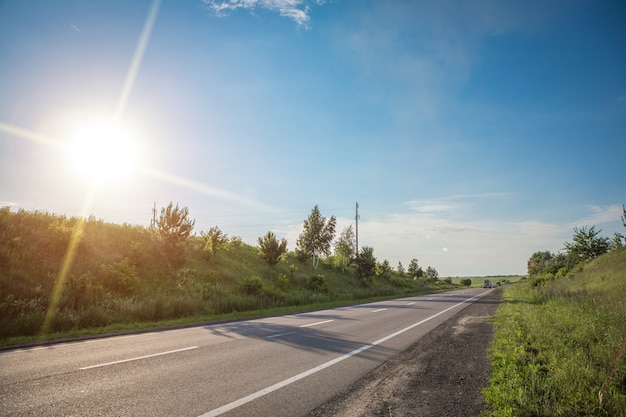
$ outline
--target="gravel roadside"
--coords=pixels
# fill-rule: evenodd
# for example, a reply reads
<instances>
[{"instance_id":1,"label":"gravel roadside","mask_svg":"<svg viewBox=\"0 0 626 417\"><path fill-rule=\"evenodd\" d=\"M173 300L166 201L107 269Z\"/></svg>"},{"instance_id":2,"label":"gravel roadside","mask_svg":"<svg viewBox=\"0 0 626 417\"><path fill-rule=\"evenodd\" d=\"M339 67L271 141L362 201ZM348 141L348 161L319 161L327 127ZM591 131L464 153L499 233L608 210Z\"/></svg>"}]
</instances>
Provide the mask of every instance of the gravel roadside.
<instances>
[{"instance_id":1,"label":"gravel roadside","mask_svg":"<svg viewBox=\"0 0 626 417\"><path fill-rule=\"evenodd\" d=\"M482 398L481 389L487 387L491 366L487 354L493 340L494 328L487 319L495 316L502 290L496 289L472 304L419 340L406 350L393 357L329 401L310 413L310 417L332 416L351 417L373 416L382 417L417 416L475 416L489 408Z\"/></svg>"}]
</instances>

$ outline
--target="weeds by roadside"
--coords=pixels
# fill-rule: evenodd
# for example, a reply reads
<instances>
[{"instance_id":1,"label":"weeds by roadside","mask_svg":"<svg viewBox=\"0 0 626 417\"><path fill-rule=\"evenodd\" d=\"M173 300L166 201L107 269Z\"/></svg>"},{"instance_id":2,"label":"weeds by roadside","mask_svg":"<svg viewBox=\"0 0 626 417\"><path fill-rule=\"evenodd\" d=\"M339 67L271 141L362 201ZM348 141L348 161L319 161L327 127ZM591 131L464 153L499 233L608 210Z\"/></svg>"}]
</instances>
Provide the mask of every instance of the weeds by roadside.
<instances>
[{"instance_id":1,"label":"weeds by roadside","mask_svg":"<svg viewBox=\"0 0 626 417\"><path fill-rule=\"evenodd\" d=\"M618 250L592 261L583 270L537 287L524 284L506 288L495 322L497 329L494 347L491 352L493 362L491 385L484 392L486 400L495 410L488 415L493 417L516 416L611 416L626 415L626 362L622 354L626 325L626 250Z\"/></svg>"}]
</instances>

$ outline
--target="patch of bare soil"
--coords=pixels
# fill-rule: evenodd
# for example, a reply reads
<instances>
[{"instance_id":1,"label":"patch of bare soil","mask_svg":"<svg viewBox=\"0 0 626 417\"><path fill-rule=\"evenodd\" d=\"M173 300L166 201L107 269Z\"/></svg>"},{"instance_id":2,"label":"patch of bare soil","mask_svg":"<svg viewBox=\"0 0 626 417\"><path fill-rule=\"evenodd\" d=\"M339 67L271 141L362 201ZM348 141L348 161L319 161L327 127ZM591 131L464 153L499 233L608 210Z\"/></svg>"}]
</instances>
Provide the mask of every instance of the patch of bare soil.
<instances>
[{"instance_id":1,"label":"patch of bare soil","mask_svg":"<svg viewBox=\"0 0 626 417\"><path fill-rule=\"evenodd\" d=\"M487 353L493 340L494 328L487 319L495 315L500 300L501 290L496 289L472 304L419 340L409 348L390 359L327 403L311 412L310 417L332 416L351 417L371 416L384 417L417 416L475 416L488 409L480 390L487 386L491 368Z\"/></svg>"}]
</instances>

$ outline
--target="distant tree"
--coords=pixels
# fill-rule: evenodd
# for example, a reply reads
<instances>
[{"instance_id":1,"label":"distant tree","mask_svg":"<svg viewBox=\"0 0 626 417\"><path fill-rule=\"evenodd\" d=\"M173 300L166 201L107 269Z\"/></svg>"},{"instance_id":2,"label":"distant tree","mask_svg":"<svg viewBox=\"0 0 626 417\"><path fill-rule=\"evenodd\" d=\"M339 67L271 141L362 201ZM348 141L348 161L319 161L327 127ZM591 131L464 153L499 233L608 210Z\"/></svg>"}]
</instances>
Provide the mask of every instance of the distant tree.
<instances>
[{"instance_id":1,"label":"distant tree","mask_svg":"<svg viewBox=\"0 0 626 417\"><path fill-rule=\"evenodd\" d=\"M379 263L376 264L375 273L378 276L383 277L387 277L391 273L392 269L388 260L384 259L383 262Z\"/></svg>"},{"instance_id":2,"label":"distant tree","mask_svg":"<svg viewBox=\"0 0 626 417\"><path fill-rule=\"evenodd\" d=\"M270 265L276 265L287 250L287 240L283 238L279 241L274 233L269 230L266 235L258 238L260 256Z\"/></svg>"},{"instance_id":3,"label":"distant tree","mask_svg":"<svg viewBox=\"0 0 626 417\"><path fill-rule=\"evenodd\" d=\"M195 225L195 220L189 219L189 212L187 207L179 208L177 203L175 207L171 201L168 206L161 209L160 216L156 219L155 228L157 237L162 243L165 255L171 260L180 261L183 255L184 246L186 245Z\"/></svg>"},{"instance_id":4,"label":"distant tree","mask_svg":"<svg viewBox=\"0 0 626 417\"><path fill-rule=\"evenodd\" d=\"M568 255L577 260L588 261L609 251L609 238L598 236L602 229L596 231L593 225L590 229L585 225L582 229L575 228L574 231L573 242L566 242L565 245Z\"/></svg>"},{"instance_id":5,"label":"distant tree","mask_svg":"<svg viewBox=\"0 0 626 417\"><path fill-rule=\"evenodd\" d=\"M468 278L466 278L461 280L461 284L467 287L471 286L472 284L472 280Z\"/></svg>"},{"instance_id":6,"label":"distant tree","mask_svg":"<svg viewBox=\"0 0 626 417\"><path fill-rule=\"evenodd\" d=\"M336 220L335 216L331 216L328 220L324 217L322 217L319 209L316 204L309 216L304 222L303 231L298 238L296 250L301 253L312 258L314 270L318 265L319 257L323 255L329 255L331 244L335 235Z\"/></svg>"},{"instance_id":7,"label":"distant tree","mask_svg":"<svg viewBox=\"0 0 626 417\"><path fill-rule=\"evenodd\" d=\"M621 218L623 223L624 227L626 227L626 208L623 204L623 214Z\"/></svg>"},{"instance_id":8,"label":"distant tree","mask_svg":"<svg viewBox=\"0 0 626 417\"><path fill-rule=\"evenodd\" d=\"M623 235L617 232L615 232L610 242L610 250L613 250L624 247L624 242L626 241L626 237Z\"/></svg>"},{"instance_id":9,"label":"distant tree","mask_svg":"<svg viewBox=\"0 0 626 417\"><path fill-rule=\"evenodd\" d=\"M351 225L345 228L344 228L334 246L334 254L337 265L341 267L342 271L351 264L355 250L355 235Z\"/></svg>"},{"instance_id":10,"label":"distant tree","mask_svg":"<svg viewBox=\"0 0 626 417\"><path fill-rule=\"evenodd\" d=\"M405 274L405 270L401 262L402 261L399 261L397 266L396 270L399 275L403 275Z\"/></svg>"},{"instance_id":11,"label":"distant tree","mask_svg":"<svg viewBox=\"0 0 626 417\"><path fill-rule=\"evenodd\" d=\"M407 270L407 272L411 277L416 278L423 277L424 273L423 269L419 266L418 261L417 259L413 258L411 260Z\"/></svg>"},{"instance_id":12,"label":"distant tree","mask_svg":"<svg viewBox=\"0 0 626 417\"><path fill-rule=\"evenodd\" d=\"M229 241L228 236L220 230L218 226L215 226L210 228L208 232L201 232L201 236L203 237L205 243L204 247L204 251L214 257L219 251L227 248Z\"/></svg>"},{"instance_id":13,"label":"distant tree","mask_svg":"<svg viewBox=\"0 0 626 417\"><path fill-rule=\"evenodd\" d=\"M376 259L374 255L374 249L369 246L362 246L359 256L356 261L357 271L357 277L364 282L369 282L375 273L376 263Z\"/></svg>"},{"instance_id":14,"label":"distant tree","mask_svg":"<svg viewBox=\"0 0 626 417\"><path fill-rule=\"evenodd\" d=\"M428 266L426 272L426 276L427 280L431 281L435 281L438 279L439 275L439 274L435 268Z\"/></svg>"}]
</instances>

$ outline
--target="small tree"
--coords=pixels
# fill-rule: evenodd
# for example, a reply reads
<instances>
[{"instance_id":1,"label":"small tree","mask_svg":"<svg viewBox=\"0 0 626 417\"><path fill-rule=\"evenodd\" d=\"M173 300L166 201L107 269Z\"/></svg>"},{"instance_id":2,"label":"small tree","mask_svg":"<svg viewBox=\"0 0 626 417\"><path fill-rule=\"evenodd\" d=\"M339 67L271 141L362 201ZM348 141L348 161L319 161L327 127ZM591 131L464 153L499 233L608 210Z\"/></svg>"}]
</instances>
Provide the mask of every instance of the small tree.
<instances>
[{"instance_id":1,"label":"small tree","mask_svg":"<svg viewBox=\"0 0 626 417\"><path fill-rule=\"evenodd\" d=\"M396 269L397 273L402 276L405 274L405 270L401 262L402 261L399 261Z\"/></svg>"},{"instance_id":2,"label":"small tree","mask_svg":"<svg viewBox=\"0 0 626 417\"><path fill-rule=\"evenodd\" d=\"M269 230L266 235L258 238L259 247L260 255L269 265L276 265L279 261L282 256L286 253L287 249L287 240L283 238L279 241L274 233Z\"/></svg>"},{"instance_id":3,"label":"small tree","mask_svg":"<svg viewBox=\"0 0 626 417\"><path fill-rule=\"evenodd\" d=\"M329 255L330 251L331 243L335 235L336 220L335 216L331 216L328 220L324 217L322 217L319 208L315 205L309 217L304 221L303 230L298 239L297 244L297 251L312 258L313 264L313 268L316 269L318 265L319 257L323 255Z\"/></svg>"},{"instance_id":4,"label":"small tree","mask_svg":"<svg viewBox=\"0 0 626 417\"><path fill-rule=\"evenodd\" d=\"M189 218L189 212L187 207L179 208L177 203L175 207L171 201L168 206L161 209L160 217L156 219L155 228L157 237L163 246L164 252L170 260L180 261L182 257L184 248L193 230L196 221Z\"/></svg>"},{"instance_id":5,"label":"small tree","mask_svg":"<svg viewBox=\"0 0 626 417\"><path fill-rule=\"evenodd\" d=\"M624 247L624 242L626 238L625 236L617 232L615 232L610 242L610 249L613 250L618 249Z\"/></svg>"},{"instance_id":6,"label":"small tree","mask_svg":"<svg viewBox=\"0 0 626 417\"><path fill-rule=\"evenodd\" d=\"M205 242L204 251L208 253L212 256L215 256L219 251L227 248L229 241L228 236L220 230L218 226L215 226L210 228L208 232L201 232L201 236L202 236Z\"/></svg>"},{"instance_id":7,"label":"small tree","mask_svg":"<svg viewBox=\"0 0 626 417\"><path fill-rule=\"evenodd\" d=\"M428 266L426 272L426 276L427 280L433 282L437 280L439 276L439 274L437 270L435 268Z\"/></svg>"},{"instance_id":8,"label":"small tree","mask_svg":"<svg viewBox=\"0 0 626 417\"><path fill-rule=\"evenodd\" d=\"M392 269L388 260L385 259L382 263L378 263L376 266L375 271L376 275L382 277L387 277L391 273Z\"/></svg>"},{"instance_id":9,"label":"small tree","mask_svg":"<svg viewBox=\"0 0 626 417\"><path fill-rule=\"evenodd\" d=\"M590 229L585 225L582 229L575 228L574 231L573 242L566 242L565 245L568 255L578 260L584 261L588 261L609 251L609 239L605 237L600 237L598 236L601 230L596 231L593 225Z\"/></svg>"},{"instance_id":10,"label":"small tree","mask_svg":"<svg viewBox=\"0 0 626 417\"><path fill-rule=\"evenodd\" d=\"M423 269L419 266L418 261L417 259L413 258L411 260L407 270L407 272L411 277L416 278L423 277L424 273Z\"/></svg>"},{"instance_id":11,"label":"small tree","mask_svg":"<svg viewBox=\"0 0 626 417\"><path fill-rule=\"evenodd\" d=\"M376 259L374 255L374 249L369 246L362 246L359 256L356 261L357 271L357 277L361 279L364 283L369 282L375 273L376 263Z\"/></svg>"},{"instance_id":12,"label":"small tree","mask_svg":"<svg viewBox=\"0 0 626 417\"><path fill-rule=\"evenodd\" d=\"M337 265L341 267L342 271L351 264L355 250L355 235L351 225L345 228L344 228L338 239L335 243L334 250L335 259Z\"/></svg>"}]
</instances>

